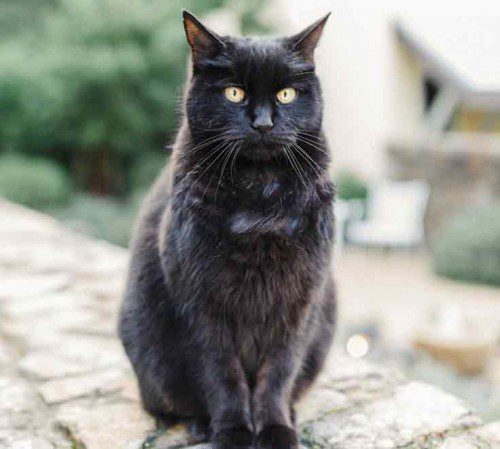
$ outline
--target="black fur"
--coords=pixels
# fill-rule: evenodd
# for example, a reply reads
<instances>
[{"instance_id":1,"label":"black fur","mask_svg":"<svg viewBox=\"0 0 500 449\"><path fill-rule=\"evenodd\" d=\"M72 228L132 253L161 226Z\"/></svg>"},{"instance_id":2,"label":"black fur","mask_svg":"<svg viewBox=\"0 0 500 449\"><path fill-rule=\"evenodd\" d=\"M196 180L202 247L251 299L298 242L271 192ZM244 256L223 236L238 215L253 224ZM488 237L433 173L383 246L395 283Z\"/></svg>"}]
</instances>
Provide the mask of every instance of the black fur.
<instances>
[{"instance_id":1,"label":"black fur","mask_svg":"<svg viewBox=\"0 0 500 449\"><path fill-rule=\"evenodd\" d=\"M319 82L314 72L313 52L327 17L292 38L261 40L218 36L185 11L184 22L193 57L192 71L185 97L186 116L175 143L171 164L157 180L146 202L133 239L128 283L120 321L120 334L135 371L146 410L163 421L185 418L208 424L215 448L235 448L290 449L297 448L293 404L314 380L322 366L333 336L335 311L335 298L330 263L333 234L333 187L327 174L328 150L322 131L322 102ZM223 95L226 86L241 86L248 94L242 103L232 103ZM298 93L294 103L278 104L276 92L291 85ZM270 124L264 131L256 125L263 122Z\"/></svg>"}]
</instances>

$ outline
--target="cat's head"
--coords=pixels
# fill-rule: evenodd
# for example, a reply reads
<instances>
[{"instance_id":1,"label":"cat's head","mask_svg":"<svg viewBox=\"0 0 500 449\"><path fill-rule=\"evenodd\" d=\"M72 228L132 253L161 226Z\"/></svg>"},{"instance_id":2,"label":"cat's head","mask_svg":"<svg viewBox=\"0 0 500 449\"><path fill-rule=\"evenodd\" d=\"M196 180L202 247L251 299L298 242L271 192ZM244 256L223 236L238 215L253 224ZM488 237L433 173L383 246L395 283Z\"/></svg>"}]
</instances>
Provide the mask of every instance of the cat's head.
<instances>
[{"instance_id":1,"label":"cat's head","mask_svg":"<svg viewBox=\"0 0 500 449\"><path fill-rule=\"evenodd\" d=\"M322 119L322 102L320 85L315 73L314 52L328 17L324 17L292 37L269 39L244 38L220 36L207 28L189 12L184 11L183 16L187 39L192 51L192 73L186 99L187 119L193 137L197 142L211 140L227 147L236 145L243 150L242 154L251 159L264 159L272 157L288 146L296 144L300 132L311 134L320 131Z\"/></svg>"}]
</instances>

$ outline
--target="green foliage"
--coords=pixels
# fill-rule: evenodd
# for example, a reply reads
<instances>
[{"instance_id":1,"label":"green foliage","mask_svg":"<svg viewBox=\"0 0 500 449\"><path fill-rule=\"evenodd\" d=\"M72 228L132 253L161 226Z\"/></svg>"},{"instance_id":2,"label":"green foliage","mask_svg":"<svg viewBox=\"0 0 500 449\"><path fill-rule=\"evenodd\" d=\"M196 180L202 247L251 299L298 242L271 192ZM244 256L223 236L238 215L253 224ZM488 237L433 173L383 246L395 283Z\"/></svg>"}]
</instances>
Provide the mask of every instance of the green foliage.
<instances>
[{"instance_id":1,"label":"green foliage","mask_svg":"<svg viewBox=\"0 0 500 449\"><path fill-rule=\"evenodd\" d=\"M361 199L363 200L367 198L368 190L367 184L358 176L350 172L345 171L338 174L335 178L335 182L339 198L343 200Z\"/></svg>"},{"instance_id":2,"label":"green foliage","mask_svg":"<svg viewBox=\"0 0 500 449\"><path fill-rule=\"evenodd\" d=\"M96 160L105 156L111 167L114 161L123 157L138 158L148 152L159 151L163 146L167 134L176 128L175 103L179 98L187 67L187 46L180 16L182 7L192 8L196 13L202 14L208 9L222 5L222 0L190 0L59 0L56 7L44 8L33 31L29 26L24 33L11 33L11 39L4 39L0 45L0 103L2 107L2 120L0 124L0 141L3 149L39 154L57 151L62 160L70 164L83 153L95 155ZM87 158L87 163L105 171L99 163ZM109 173L102 173L102 177L110 177Z\"/></svg>"},{"instance_id":3,"label":"green foliage","mask_svg":"<svg viewBox=\"0 0 500 449\"><path fill-rule=\"evenodd\" d=\"M491 204L491 205L474 208L450 220L441 230L434 240L434 263L435 271L439 274L454 279L473 282L479 282L500 285L500 204Z\"/></svg>"},{"instance_id":4,"label":"green foliage","mask_svg":"<svg viewBox=\"0 0 500 449\"><path fill-rule=\"evenodd\" d=\"M29 158L20 155L10 154L0 156L0 196L4 197L12 201L20 203L34 208L41 209L63 204L67 200L69 192L69 184L67 176L63 169L53 162L46 159Z\"/></svg>"},{"instance_id":5,"label":"green foliage","mask_svg":"<svg viewBox=\"0 0 500 449\"><path fill-rule=\"evenodd\" d=\"M50 7L56 6L57 0L2 0L0 3L0 36L3 40L5 37L23 33L26 28L33 30L38 27L40 15L45 13Z\"/></svg>"},{"instance_id":6,"label":"green foliage","mask_svg":"<svg viewBox=\"0 0 500 449\"><path fill-rule=\"evenodd\" d=\"M69 206L62 209L53 211L54 215L69 226L86 233L122 246L127 246L130 238L133 223L135 219L143 194L139 195L132 200L125 201L121 201L107 197L100 197L83 194L79 194L74 196Z\"/></svg>"},{"instance_id":7,"label":"green foliage","mask_svg":"<svg viewBox=\"0 0 500 449\"><path fill-rule=\"evenodd\" d=\"M134 190L140 189L144 189L151 186L159 173L167 163L167 158L164 154L151 153L141 158L131 169L131 185Z\"/></svg>"}]
</instances>

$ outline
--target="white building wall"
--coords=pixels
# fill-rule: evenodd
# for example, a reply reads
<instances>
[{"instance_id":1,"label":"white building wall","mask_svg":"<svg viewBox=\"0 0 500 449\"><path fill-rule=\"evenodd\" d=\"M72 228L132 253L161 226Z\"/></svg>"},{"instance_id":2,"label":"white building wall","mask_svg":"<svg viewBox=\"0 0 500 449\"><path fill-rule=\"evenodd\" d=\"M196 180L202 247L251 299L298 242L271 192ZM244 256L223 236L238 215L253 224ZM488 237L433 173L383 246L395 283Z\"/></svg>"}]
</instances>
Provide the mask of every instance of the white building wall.
<instances>
[{"instance_id":1,"label":"white building wall","mask_svg":"<svg viewBox=\"0 0 500 449\"><path fill-rule=\"evenodd\" d=\"M325 130L333 151L333 170L349 169L371 180L381 178L384 174L385 164L384 153L388 141L411 134L419 124L421 109L421 95L419 73L411 57L403 53L391 28L392 13L388 5L391 1L378 2L374 5L366 1L356 0L277 0L273 6L272 11L286 11L286 22L281 15L281 28L288 33L293 33L331 10L332 14L316 54L318 71L323 83L325 106Z\"/></svg>"},{"instance_id":2,"label":"white building wall","mask_svg":"<svg viewBox=\"0 0 500 449\"><path fill-rule=\"evenodd\" d=\"M265 19L279 25L282 32L292 34L332 10L332 15L317 53L318 71L323 83L325 104L325 128L333 150L333 171L345 168L358 172L372 181L383 177L385 172L385 150L389 142L412 139L422 128L423 99L420 67L411 54L399 44L391 26L393 19L398 16L409 19L434 15L450 21L450 15L466 17L475 14L479 15L500 14L500 3L489 0L477 0L472 3L458 3L453 0L423 0L417 1L383 0L271 0L265 13Z\"/></svg>"}]
</instances>

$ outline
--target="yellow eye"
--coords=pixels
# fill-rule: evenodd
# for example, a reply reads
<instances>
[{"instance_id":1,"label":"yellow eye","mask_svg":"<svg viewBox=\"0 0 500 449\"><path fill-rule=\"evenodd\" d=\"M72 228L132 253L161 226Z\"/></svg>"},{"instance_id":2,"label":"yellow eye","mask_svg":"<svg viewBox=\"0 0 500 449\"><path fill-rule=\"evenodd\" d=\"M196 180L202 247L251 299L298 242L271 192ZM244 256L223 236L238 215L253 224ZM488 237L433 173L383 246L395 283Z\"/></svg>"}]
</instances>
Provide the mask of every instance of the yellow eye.
<instances>
[{"instance_id":1,"label":"yellow eye","mask_svg":"<svg viewBox=\"0 0 500 449\"><path fill-rule=\"evenodd\" d=\"M238 87L232 86L225 88L224 93L226 98L230 101L235 103L239 103L243 101L244 100L246 95L244 90Z\"/></svg>"},{"instance_id":2,"label":"yellow eye","mask_svg":"<svg viewBox=\"0 0 500 449\"><path fill-rule=\"evenodd\" d=\"M291 103L295 99L297 94L296 90L292 87L288 87L281 90L276 94L276 97L279 102L285 104Z\"/></svg>"}]
</instances>

